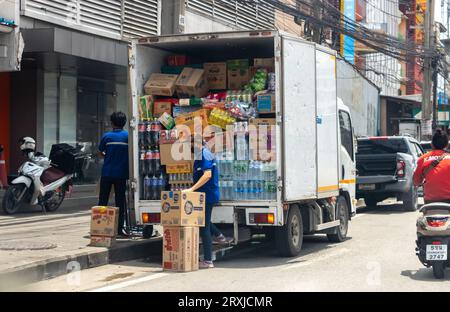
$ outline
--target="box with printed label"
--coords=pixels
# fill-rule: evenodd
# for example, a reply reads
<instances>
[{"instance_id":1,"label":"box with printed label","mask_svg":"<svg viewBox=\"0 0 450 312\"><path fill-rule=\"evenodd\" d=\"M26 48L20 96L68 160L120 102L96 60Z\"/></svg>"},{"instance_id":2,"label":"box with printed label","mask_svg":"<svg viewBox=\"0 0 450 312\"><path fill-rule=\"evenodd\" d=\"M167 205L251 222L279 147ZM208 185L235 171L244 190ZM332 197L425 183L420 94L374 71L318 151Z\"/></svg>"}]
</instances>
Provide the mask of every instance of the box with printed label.
<instances>
[{"instance_id":1,"label":"box with printed label","mask_svg":"<svg viewBox=\"0 0 450 312\"><path fill-rule=\"evenodd\" d=\"M219 63L205 63L204 65L204 69L205 71L209 89L213 89L217 90L226 89L227 87L227 65L224 61Z\"/></svg>"},{"instance_id":2,"label":"box with printed label","mask_svg":"<svg viewBox=\"0 0 450 312\"><path fill-rule=\"evenodd\" d=\"M147 82L144 87L145 93L149 95L172 96L175 91L175 85L179 75L170 75L164 74L154 73Z\"/></svg>"},{"instance_id":3,"label":"box with printed label","mask_svg":"<svg viewBox=\"0 0 450 312\"><path fill-rule=\"evenodd\" d=\"M176 90L179 98L187 98L194 97L201 98L208 93L208 87L205 73L203 69L197 69L186 67L179 76L176 82Z\"/></svg>"},{"instance_id":4,"label":"box with printed label","mask_svg":"<svg viewBox=\"0 0 450 312\"><path fill-rule=\"evenodd\" d=\"M227 66L228 90L241 90L245 85L249 83L250 79L251 79L249 69L249 59L237 59L233 60L227 60Z\"/></svg>"},{"instance_id":5,"label":"box with printed label","mask_svg":"<svg viewBox=\"0 0 450 312\"><path fill-rule=\"evenodd\" d=\"M228 89L233 90L240 90L244 88L249 82L250 80L250 75L248 67L247 69L229 69L228 72Z\"/></svg>"},{"instance_id":6,"label":"box with printed label","mask_svg":"<svg viewBox=\"0 0 450 312\"><path fill-rule=\"evenodd\" d=\"M203 227L205 224L205 194L200 192L195 192L183 193L179 191L163 191L161 194L161 224L164 226L179 226L183 227L188 226L192 226Z\"/></svg>"},{"instance_id":7,"label":"box with printed label","mask_svg":"<svg viewBox=\"0 0 450 312\"><path fill-rule=\"evenodd\" d=\"M201 134L202 130L207 126L208 126L208 111L205 109L201 109L190 113L181 115L176 117L175 122L177 126L184 125L188 127L190 129L191 135L194 135L194 130L198 130L197 131L197 133ZM199 128L195 129L195 127Z\"/></svg>"},{"instance_id":8,"label":"box with printed label","mask_svg":"<svg viewBox=\"0 0 450 312\"><path fill-rule=\"evenodd\" d=\"M192 163L193 162L178 162L175 164L170 164L166 165L166 172L167 174L186 173L192 173L193 168Z\"/></svg>"},{"instance_id":9,"label":"box with printed label","mask_svg":"<svg viewBox=\"0 0 450 312\"><path fill-rule=\"evenodd\" d=\"M177 164L181 162L189 162L193 159L193 155L191 151L191 147L190 142L184 142L177 140L176 142L167 144L160 144L160 159L161 165L173 165Z\"/></svg>"},{"instance_id":10,"label":"box with printed label","mask_svg":"<svg viewBox=\"0 0 450 312\"><path fill-rule=\"evenodd\" d=\"M255 58L254 61L254 67L257 68L265 68L270 72L274 72L275 64L275 59L273 58Z\"/></svg>"},{"instance_id":11,"label":"box with printed label","mask_svg":"<svg viewBox=\"0 0 450 312\"><path fill-rule=\"evenodd\" d=\"M185 272L194 271L198 270L199 252L199 227L167 227L166 225L163 229L163 257L162 266L164 271Z\"/></svg>"},{"instance_id":12,"label":"box with printed label","mask_svg":"<svg viewBox=\"0 0 450 312\"><path fill-rule=\"evenodd\" d=\"M276 109L275 104L275 94L271 93L269 94L262 94L257 96L257 109L259 113L275 113Z\"/></svg>"},{"instance_id":13,"label":"box with printed label","mask_svg":"<svg viewBox=\"0 0 450 312\"><path fill-rule=\"evenodd\" d=\"M200 106L174 106L173 109L173 117L175 118L184 114L186 114L194 112L199 110L203 108Z\"/></svg>"},{"instance_id":14,"label":"box with printed label","mask_svg":"<svg viewBox=\"0 0 450 312\"><path fill-rule=\"evenodd\" d=\"M175 121L173 117L169 114L166 112L164 112L159 118L158 120L165 128L169 130L173 128L175 125Z\"/></svg>"},{"instance_id":15,"label":"box with printed label","mask_svg":"<svg viewBox=\"0 0 450 312\"><path fill-rule=\"evenodd\" d=\"M90 246L95 247L109 247L107 248L114 246L116 242L116 238L114 237L101 236L97 236L93 235L95 236L91 236Z\"/></svg>"},{"instance_id":16,"label":"box with printed label","mask_svg":"<svg viewBox=\"0 0 450 312\"><path fill-rule=\"evenodd\" d=\"M276 118L253 118L249 120L249 148L251 160L270 161L274 161L276 158L275 148L276 128Z\"/></svg>"},{"instance_id":17,"label":"box with printed label","mask_svg":"<svg viewBox=\"0 0 450 312\"><path fill-rule=\"evenodd\" d=\"M157 118L161 116L165 113L167 113L170 115L172 115L172 109L174 101L171 99L158 99L154 101L153 106L153 116Z\"/></svg>"},{"instance_id":18,"label":"box with printed label","mask_svg":"<svg viewBox=\"0 0 450 312\"><path fill-rule=\"evenodd\" d=\"M117 233L118 227L118 220L119 208L106 206L96 206L91 209L91 227L90 232L91 236L102 236L115 237Z\"/></svg>"}]
</instances>

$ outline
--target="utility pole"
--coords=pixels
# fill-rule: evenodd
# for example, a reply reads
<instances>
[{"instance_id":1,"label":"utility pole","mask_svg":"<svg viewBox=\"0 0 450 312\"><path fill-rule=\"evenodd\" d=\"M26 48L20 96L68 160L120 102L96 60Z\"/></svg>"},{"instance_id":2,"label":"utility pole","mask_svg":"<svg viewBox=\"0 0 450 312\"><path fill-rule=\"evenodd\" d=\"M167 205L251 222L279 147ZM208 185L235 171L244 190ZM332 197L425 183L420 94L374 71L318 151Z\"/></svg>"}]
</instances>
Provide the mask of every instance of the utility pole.
<instances>
[{"instance_id":1,"label":"utility pole","mask_svg":"<svg viewBox=\"0 0 450 312\"><path fill-rule=\"evenodd\" d=\"M433 111L431 100L431 96L433 80L433 55L426 55L424 58L424 64L422 96L422 119L421 123L422 131L422 140L430 140L432 135ZM424 47L427 53L430 51L434 51L435 44L434 35L434 0L427 0L424 23Z\"/></svg>"}]
</instances>

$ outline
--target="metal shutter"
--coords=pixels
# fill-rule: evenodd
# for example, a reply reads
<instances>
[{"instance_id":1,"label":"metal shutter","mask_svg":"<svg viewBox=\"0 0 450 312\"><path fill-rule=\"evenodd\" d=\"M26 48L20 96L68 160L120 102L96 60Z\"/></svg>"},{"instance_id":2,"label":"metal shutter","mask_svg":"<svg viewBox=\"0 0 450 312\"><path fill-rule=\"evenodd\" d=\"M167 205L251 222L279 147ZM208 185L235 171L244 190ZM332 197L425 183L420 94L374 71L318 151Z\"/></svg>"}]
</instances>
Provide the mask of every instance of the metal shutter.
<instances>
[{"instance_id":1,"label":"metal shutter","mask_svg":"<svg viewBox=\"0 0 450 312\"><path fill-rule=\"evenodd\" d=\"M186 7L192 11L214 17L214 18L235 26L242 29L272 29L275 25L275 8L267 4L260 4L251 3L245 4L232 0L186 0Z\"/></svg>"},{"instance_id":2,"label":"metal shutter","mask_svg":"<svg viewBox=\"0 0 450 312\"><path fill-rule=\"evenodd\" d=\"M100 1L96 0L80 0L80 20L81 24L96 29L98 29L116 34L121 34L121 25L122 5L121 0L104 0Z\"/></svg>"},{"instance_id":3,"label":"metal shutter","mask_svg":"<svg viewBox=\"0 0 450 312\"><path fill-rule=\"evenodd\" d=\"M62 25L91 33L119 39L123 38L126 39L147 35L159 34L159 0L24 0L24 9L25 15L52 23Z\"/></svg>"},{"instance_id":4,"label":"metal shutter","mask_svg":"<svg viewBox=\"0 0 450 312\"><path fill-rule=\"evenodd\" d=\"M143 36L154 35L159 34L159 0L124 0L124 15L123 36L129 38Z\"/></svg>"},{"instance_id":5,"label":"metal shutter","mask_svg":"<svg viewBox=\"0 0 450 312\"><path fill-rule=\"evenodd\" d=\"M76 22L77 12L77 3L72 0L25 0L25 13L33 13L37 16L45 16L50 19L54 19L55 22L60 21Z\"/></svg>"}]
</instances>

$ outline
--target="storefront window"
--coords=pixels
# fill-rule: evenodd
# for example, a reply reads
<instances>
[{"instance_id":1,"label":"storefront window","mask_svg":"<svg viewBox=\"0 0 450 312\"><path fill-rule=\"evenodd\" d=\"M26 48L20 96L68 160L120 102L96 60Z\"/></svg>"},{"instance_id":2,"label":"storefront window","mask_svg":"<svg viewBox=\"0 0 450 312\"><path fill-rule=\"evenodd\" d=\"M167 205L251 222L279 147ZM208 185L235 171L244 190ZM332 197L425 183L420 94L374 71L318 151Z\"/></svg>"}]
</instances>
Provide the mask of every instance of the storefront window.
<instances>
[{"instance_id":1,"label":"storefront window","mask_svg":"<svg viewBox=\"0 0 450 312\"><path fill-rule=\"evenodd\" d=\"M125 84L117 84L113 82L85 78L49 72L45 72L43 81L44 85L43 122L43 136L44 152L49 155L52 145L56 143L67 143L77 147L81 151L85 153L88 157L83 166L76 174L74 180L74 184L95 184L100 177L103 160L98 157L97 153L99 143L103 134L111 129L109 118L112 112L119 110L127 113L127 89Z\"/></svg>"}]
</instances>

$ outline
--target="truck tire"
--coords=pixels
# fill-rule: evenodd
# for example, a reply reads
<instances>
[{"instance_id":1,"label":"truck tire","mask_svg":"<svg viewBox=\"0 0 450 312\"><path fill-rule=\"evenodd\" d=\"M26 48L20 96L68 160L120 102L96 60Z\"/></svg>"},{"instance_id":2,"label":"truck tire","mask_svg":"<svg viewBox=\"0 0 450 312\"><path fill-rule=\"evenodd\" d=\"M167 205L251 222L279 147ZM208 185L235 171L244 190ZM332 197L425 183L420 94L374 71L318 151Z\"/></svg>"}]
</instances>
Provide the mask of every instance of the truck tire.
<instances>
[{"instance_id":1,"label":"truck tire","mask_svg":"<svg viewBox=\"0 0 450 312\"><path fill-rule=\"evenodd\" d=\"M348 231L349 218L349 214L348 205L346 200L343 196L339 196L336 203L336 215L339 220L340 220L340 225L336 229L336 233L331 234L327 234L327 237L330 242L335 242L337 243L342 242L346 239Z\"/></svg>"},{"instance_id":2,"label":"truck tire","mask_svg":"<svg viewBox=\"0 0 450 312\"><path fill-rule=\"evenodd\" d=\"M403 196L403 209L406 211L415 211L417 210L418 202L418 195L417 188L413 186L412 186L410 190L406 193Z\"/></svg>"},{"instance_id":3,"label":"truck tire","mask_svg":"<svg viewBox=\"0 0 450 312\"><path fill-rule=\"evenodd\" d=\"M296 206L291 206L288 213L287 221L285 225L276 229L275 232L275 240L276 246L280 256L287 257L291 257L299 255L302 247L303 239L303 223L299 208Z\"/></svg>"},{"instance_id":4,"label":"truck tire","mask_svg":"<svg viewBox=\"0 0 450 312\"><path fill-rule=\"evenodd\" d=\"M378 202L379 202L377 198L375 197L371 197L367 196L369 197L364 197L364 200L366 207L370 208L374 208L376 207Z\"/></svg>"},{"instance_id":5,"label":"truck tire","mask_svg":"<svg viewBox=\"0 0 450 312\"><path fill-rule=\"evenodd\" d=\"M148 239L152 237L153 235L153 227L154 229L153 225L145 225L143 228L143 234L142 234L144 239Z\"/></svg>"}]
</instances>

